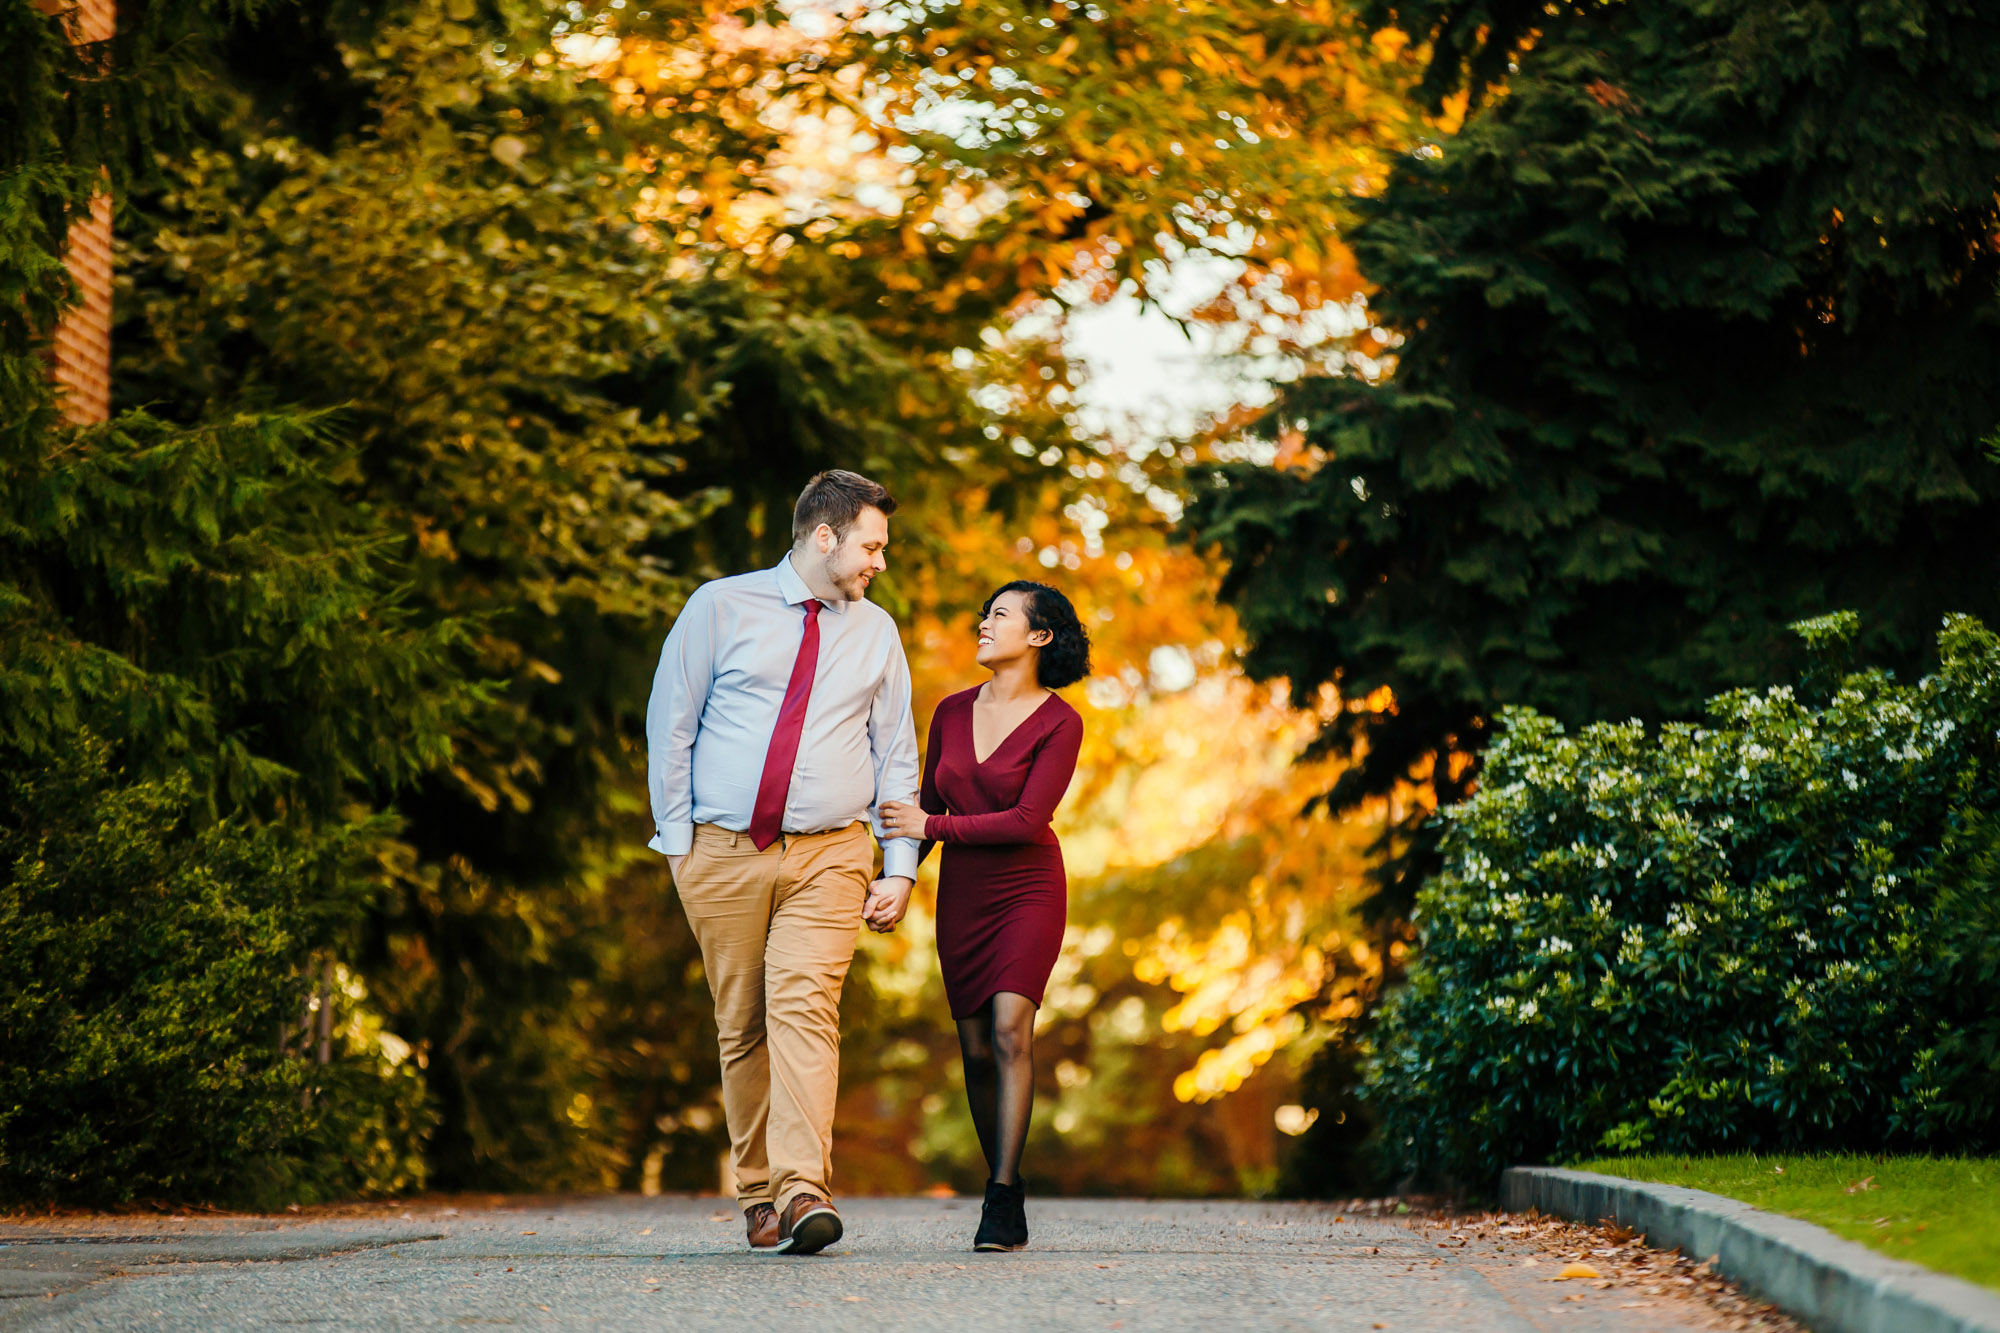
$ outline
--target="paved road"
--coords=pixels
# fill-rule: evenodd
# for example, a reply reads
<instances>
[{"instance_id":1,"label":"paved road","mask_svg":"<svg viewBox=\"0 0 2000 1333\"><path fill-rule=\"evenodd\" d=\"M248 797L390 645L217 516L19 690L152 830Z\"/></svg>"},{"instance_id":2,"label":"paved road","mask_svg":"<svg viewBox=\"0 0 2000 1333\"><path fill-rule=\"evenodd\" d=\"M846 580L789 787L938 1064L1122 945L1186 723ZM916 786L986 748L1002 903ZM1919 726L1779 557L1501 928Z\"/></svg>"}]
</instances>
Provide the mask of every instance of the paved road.
<instances>
[{"instance_id":1,"label":"paved road","mask_svg":"<svg viewBox=\"0 0 2000 1333\"><path fill-rule=\"evenodd\" d=\"M531 1328L793 1330L1133 1330L1548 1330L1601 1333L1728 1327L1693 1299L1635 1300L1634 1288L1551 1281L1561 1259L1494 1225L1451 1233L1392 1218L1346 1217L1323 1205L1117 1201L1031 1201L1034 1248L1021 1254L977 1255L968 1250L977 1201L926 1199L847 1200L848 1240L817 1258L748 1255L733 1204L712 1199L616 1196L318 1219L109 1219L0 1226L0 1329L409 1329L499 1325Z\"/></svg>"}]
</instances>

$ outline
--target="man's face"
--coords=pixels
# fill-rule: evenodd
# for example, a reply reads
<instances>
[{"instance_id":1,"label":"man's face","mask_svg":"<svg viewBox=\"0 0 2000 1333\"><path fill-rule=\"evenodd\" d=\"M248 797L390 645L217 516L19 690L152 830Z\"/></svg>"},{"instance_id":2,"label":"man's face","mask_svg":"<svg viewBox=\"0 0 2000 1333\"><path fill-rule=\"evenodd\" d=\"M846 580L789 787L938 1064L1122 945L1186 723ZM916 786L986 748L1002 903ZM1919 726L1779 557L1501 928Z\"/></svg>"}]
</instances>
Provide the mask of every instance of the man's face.
<instances>
[{"instance_id":1,"label":"man's face","mask_svg":"<svg viewBox=\"0 0 2000 1333\"><path fill-rule=\"evenodd\" d=\"M816 536L816 544L822 554L824 580L849 601L863 600L872 579L886 570L885 552L888 541L888 519L879 509L869 507L863 509L843 539L836 541L829 526L823 524Z\"/></svg>"}]
</instances>

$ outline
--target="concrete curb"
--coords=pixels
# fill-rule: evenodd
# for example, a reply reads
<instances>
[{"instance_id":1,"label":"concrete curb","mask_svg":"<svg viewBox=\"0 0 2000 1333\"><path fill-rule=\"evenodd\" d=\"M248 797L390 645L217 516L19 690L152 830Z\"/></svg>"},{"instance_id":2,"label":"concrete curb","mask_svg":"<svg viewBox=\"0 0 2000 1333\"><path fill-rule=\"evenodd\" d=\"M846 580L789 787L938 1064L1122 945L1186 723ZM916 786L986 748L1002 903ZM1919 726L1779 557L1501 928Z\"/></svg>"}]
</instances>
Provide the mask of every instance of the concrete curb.
<instances>
[{"instance_id":1,"label":"concrete curb","mask_svg":"<svg viewBox=\"0 0 2000 1333\"><path fill-rule=\"evenodd\" d=\"M1503 1173L1502 1196L1507 1209L1531 1209L1591 1224L1609 1219L1644 1234L1651 1244L1699 1258L1715 1257L1718 1273L1749 1288L1820 1333L2000 1333L2000 1295L1965 1281L1887 1257L1813 1225L1704 1191L1557 1168L1517 1167Z\"/></svg>"}]
</instances>

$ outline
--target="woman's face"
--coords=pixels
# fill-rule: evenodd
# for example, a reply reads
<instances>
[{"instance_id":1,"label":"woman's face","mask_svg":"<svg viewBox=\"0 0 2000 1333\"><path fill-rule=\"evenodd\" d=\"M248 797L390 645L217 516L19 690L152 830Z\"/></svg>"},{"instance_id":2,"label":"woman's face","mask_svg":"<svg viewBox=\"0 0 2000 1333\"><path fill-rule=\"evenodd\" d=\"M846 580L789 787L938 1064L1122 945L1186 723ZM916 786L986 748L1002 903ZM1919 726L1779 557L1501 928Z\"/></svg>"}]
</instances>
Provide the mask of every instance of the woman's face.
<instances>
[{"instance_id":1,"label":"woman's face","mask_svg":"<svg viewBox=\"0 0 2000 1333\"><path fill-rule=\"evenodd\" d=\"M1049 642L1052 637L1049 631L1031 631L1027 611L1027 595L1019 591L1006 591L995 598L985 617L979 624L976 662L992 670L1023 657L1037 654L1040 646Z\"/></svg>"}]
</instances>

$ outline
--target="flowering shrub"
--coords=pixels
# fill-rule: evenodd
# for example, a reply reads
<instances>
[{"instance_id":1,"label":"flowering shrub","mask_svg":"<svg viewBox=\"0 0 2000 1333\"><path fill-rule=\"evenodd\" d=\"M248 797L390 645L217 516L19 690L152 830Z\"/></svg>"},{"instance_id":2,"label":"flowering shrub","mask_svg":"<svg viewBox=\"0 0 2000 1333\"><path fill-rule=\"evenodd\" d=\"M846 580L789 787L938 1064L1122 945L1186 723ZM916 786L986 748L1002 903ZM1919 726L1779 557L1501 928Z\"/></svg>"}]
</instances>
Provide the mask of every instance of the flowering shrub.
<instances>
[{"instance_id":1,"label":"flowering shrub","mask_svg":"<svg viewBox=\"0 0 2000 1333\"><path fill-rule=\"evenodd\" d=\"M1869 671L1826 684L1812 704L1787 687L1717 696L1703 725L1594 724L1575 736L1530 709L1507 710L1475 796L1445 813L1444 869L1420 896L1421 956L1375 1035L1368 1085L1395 1165L1428 1178L1485 1185L1506 1165L1631 1150L1990 1149L2000 1142L2000 881L2000 639L1969 617L1949 618L1940 637L1941 669L1912 686ZM1843 614L1796 626L1823 661L1840 652L1857 627Z\"/></svg>"}]
</instances>

